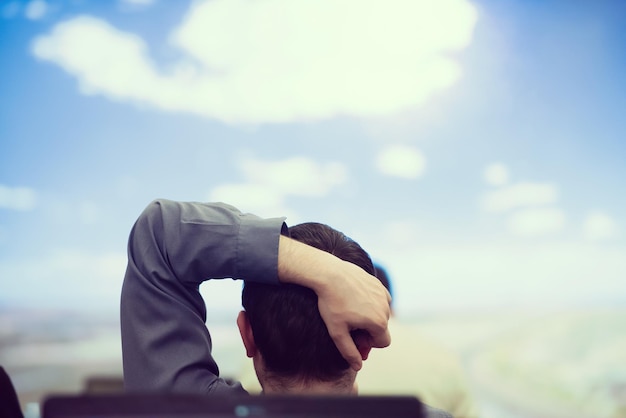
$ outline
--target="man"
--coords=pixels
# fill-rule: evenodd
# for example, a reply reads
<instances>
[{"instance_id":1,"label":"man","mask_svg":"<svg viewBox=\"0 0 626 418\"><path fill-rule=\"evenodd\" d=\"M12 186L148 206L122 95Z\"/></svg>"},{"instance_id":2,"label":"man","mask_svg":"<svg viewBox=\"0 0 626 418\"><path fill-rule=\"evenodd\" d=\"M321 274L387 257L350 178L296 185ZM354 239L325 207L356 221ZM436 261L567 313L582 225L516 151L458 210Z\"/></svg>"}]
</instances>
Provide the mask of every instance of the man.
<instances>
[{"instance_id":1,"label":"man","mask_svg":"<svg viewBox=\"0 0 626 418\"><path fill-rule=\"evenodd\" d=\"M207 204L158 200L151 203L138 218L129 236L128 263L121 296L121 328L125 387L130 390L161 390L203 393L245 393L239 384L231 385L218 377L218 368L211 354L211 339L205 325L206 309L198 288L203 281L222 278L232 278L268 284L293 283L312 289L319 298L319 311L336 346L354 370L360 369L362 357L349 332L358 328L367 332L366 343L373 347L389 346L390 338L387 330L390 296L377 279L353 264L342 260L328 253L286 237L287 229L282 218L264 219L241 213L233 207L225 204Z\"/></svg>"},{"instance_id":2,"label":"man","mask_svg":"<svg viewBox=\"0 0 626 418\"><path fill-rule=\"evenodd\" d=\"M359 267L324 251L286 237L288 231L282 219L263 219L240 212L230 205L174 202L158 199L146 208L135 224L129 238L128 263L122 291L121 310L121 324L125 388L129 390L154 390L214 394L246 393L239 383L231 384L220 378L218 368L211 354L211 338L205 325L206 308L198 290L200 283L207 280L225 278L244 279L250 298L256 300L252 283L272 285L278 289L281 283L303 286L315 292L318 311L334 344L353 371L348 371L345 388L353 389L354 376L371 347L385 347L391 342L387 328L390 298L389 294L376 278ZM266 366L262 345L254 339L252 315L242 314L238 320L248 352L260 366ZM308 377L299 380L305 389L318 383ZM265 367L262 371L270 384L273 369ZM268 385L268 391L280 392L280 385ZM282 393L295 386L284 383ZM326 392L322 385L316 385L317 392ZM352 335L357 333L358 348Z\"/></svg>"}]
</instances>

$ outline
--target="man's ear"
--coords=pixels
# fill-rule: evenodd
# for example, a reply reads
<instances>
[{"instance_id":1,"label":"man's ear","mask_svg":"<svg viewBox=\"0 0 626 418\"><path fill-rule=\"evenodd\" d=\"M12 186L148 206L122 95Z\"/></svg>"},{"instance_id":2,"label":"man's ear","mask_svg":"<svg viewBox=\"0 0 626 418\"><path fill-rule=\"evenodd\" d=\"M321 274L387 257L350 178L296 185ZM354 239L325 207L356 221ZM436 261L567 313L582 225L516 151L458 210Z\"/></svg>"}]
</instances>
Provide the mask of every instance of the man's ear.
<instances>
[{"instance_id":1,"label":"man's ear","mask_svg":"<svg viewBox=\"0 0 626 418\"><path fill-rule=\"evenodd\" d=\"M247 315L246 311L240 311L237 318L237 323L243 343L246 349L246 353L247 357L252 358L256 355L258 351L256 345L250 324Z\"/></svg>"}]
</instances>

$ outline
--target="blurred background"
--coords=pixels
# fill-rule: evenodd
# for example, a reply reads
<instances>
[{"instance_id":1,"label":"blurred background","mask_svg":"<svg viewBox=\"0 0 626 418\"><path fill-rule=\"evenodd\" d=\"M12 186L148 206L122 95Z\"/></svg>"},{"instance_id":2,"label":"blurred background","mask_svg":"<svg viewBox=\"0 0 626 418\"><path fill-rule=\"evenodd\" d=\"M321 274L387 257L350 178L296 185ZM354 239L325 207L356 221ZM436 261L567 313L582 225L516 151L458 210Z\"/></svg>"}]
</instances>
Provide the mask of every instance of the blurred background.
<instances>
[{"instance_id":1,"label":"blurred background","mask_svg":"<svg viewBox=\"0 0 626 418\"><path fill-rule=\"evenodd\" d=\"M458 358L482 417L626 417L626 26L626 3L620 1L426 0L231 0L187 1L142 0L8 1L0 1L0 363L10 373L24 407L31 411L46 393L81 391L88 376L118 377L121 373L118 306L126 259L126 240L134 220L153 198L226 202L261 216L287 216L287 224L309 221L325 222L358 241L393 278L396 317L410 328L445 347ZM229 280L204 285L216 355L224 374L235 375L243 359L234 320L239 307L240 283Z\"/></svg>"}]
</instances>

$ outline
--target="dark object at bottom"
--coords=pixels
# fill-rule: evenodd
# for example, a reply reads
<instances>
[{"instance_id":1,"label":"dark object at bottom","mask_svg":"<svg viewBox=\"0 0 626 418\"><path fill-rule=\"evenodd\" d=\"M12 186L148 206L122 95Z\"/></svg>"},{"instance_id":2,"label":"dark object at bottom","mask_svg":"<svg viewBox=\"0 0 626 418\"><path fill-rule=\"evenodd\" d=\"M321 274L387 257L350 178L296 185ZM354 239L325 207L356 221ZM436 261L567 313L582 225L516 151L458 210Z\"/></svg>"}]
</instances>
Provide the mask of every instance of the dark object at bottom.
<instances>
[{"instance_id":1,"label":"dark object at bottom","mask_svg":"<svg viewBox=\"0 0 626 418\"><path fill-rule=\"evenodd\" d=\"M417 398L405 396L278 396L271 395L259 396L217 396L174 394L141 394L89 395L73 396L51 396L43 403L42 418L102 418L106 417L125 418L136 418L149 416L153 418L197 418L201 417L228 418L317 418L321 417L338 418L423 418L427 417L424 407Z\"/></svg>"}]
</instances>

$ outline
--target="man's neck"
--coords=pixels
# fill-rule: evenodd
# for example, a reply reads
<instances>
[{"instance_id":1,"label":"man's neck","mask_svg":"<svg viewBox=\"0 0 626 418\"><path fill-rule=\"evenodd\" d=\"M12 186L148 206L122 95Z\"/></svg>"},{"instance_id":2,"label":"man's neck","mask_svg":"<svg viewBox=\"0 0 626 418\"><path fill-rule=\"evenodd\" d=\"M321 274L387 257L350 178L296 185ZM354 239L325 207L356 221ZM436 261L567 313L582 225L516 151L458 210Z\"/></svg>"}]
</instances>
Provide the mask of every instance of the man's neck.
<instances>
[{"instance_id":1,"label":"man's neck","mask_svg":"<svg viewBox=\"0 0 626 418\"><path fill-rule=\"evenodd\" d=\"M347 384L344 382L298 382L296 383L292 381L288 382L271 380L263 382L263 393L266 394L299 395L357 395L355 384Z\"/></svg>"}]
</instances>

